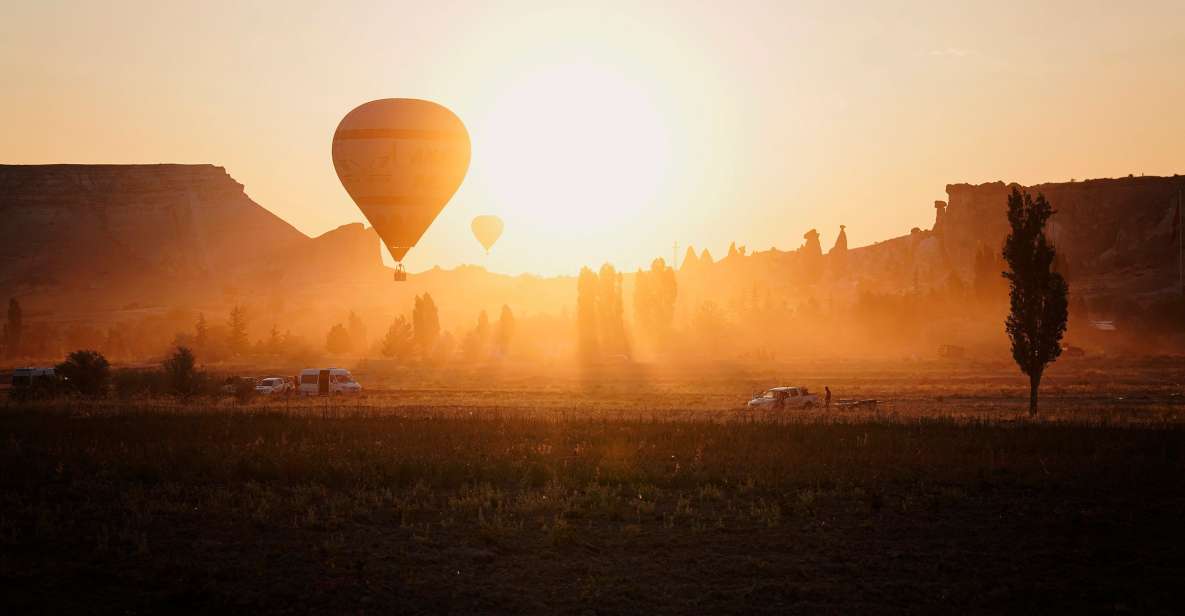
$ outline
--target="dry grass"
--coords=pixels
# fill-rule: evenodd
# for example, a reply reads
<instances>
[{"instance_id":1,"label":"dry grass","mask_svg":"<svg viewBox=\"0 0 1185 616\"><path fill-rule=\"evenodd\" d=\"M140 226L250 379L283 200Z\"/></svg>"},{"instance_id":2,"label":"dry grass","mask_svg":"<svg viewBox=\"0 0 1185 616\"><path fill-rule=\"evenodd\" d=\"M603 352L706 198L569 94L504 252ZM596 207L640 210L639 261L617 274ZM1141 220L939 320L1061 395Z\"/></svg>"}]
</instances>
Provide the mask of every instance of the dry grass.
<instances>
[{"instance_id":1,"label":"dry grass","mask_svg":"<svg viewBox=\"0 0 1185 616\"><path fill-rule=\"evenodd\" d=\"M132 409L162 413L273 412L305 416L357 416L466 417L474 415L563 420L580 418L656 420L800 422L936 418L978 421L1007 421L1027 418L1027 380L1009 362L933 361L864 362L819 361L760 365L738 364L694 364L674 366L642 364L584 369L561 366L504 365L450 366L442 368L404 367L364 361L353 371L366 388L366 394L358 397L257 399L245 406L228 397L184 403L168 398L137 400ZM1053 365L1043 381L1041 421L1101 424L1185 422L1185 358L1064 360ZM742 409L754 392L779 384L804 385L819 393L828 384L838 398L879 399L878 411L842 411L802 413L768 413L755 417ZM128 409L123 400L46 402L40 408L72 413L120 413ZM287 374L296 368L239 368L235 372Z\"/></svg>"},{"instance_id":2,"label":"dry grass","mask_svg":"<svg viewBox=\"0 0 1185 616\"><path fill-rule=\"evenodd\" d=\"M353 612L530 611L899 611L1174 610L1180 607L1174 584L1185 571L1185 555L1176 539L1185 510L1185 425L1178 423L1178 363L1110 366L1107 386L1119 390L1103 402L1096 376L1065 373L1052 381L1066 399L1101 400L1085 405L1047 398L1052 418L1026 421L991 382L1012 377L983 368L980 385L963 385L947 371L838 370L826 378L839 395L896 390L891 406L879 414L822 413L738 418L736 402L768 376L723 368L690 376L660 372L452 374L460 390L422 379L420 388L405 387L415 373L362 374L389 389L362 399L180 405L165 400L8 406L0 417L0 588L10 611L349 611Z\"/></svg>"}]
</instances>

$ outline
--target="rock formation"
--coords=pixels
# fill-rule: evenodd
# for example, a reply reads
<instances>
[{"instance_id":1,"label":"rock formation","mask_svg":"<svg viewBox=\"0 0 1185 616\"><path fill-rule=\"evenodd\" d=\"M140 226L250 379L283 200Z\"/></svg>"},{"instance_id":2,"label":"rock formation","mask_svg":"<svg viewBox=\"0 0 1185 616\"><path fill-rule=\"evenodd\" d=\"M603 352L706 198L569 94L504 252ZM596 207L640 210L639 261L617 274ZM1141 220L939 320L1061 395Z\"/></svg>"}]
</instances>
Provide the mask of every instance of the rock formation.
<instances>
[{"instance_id":1,"label":"rock formation","mask_svg":"<svg viewBox=\"0 0 1185 616\"><path fill-rule=\"evenodd\" d=\"M803 235L804 243L800 249L801 254L809 259L822 256L822 252L820 240L820 236L816 229L811 229Z\"/></svg>"},{"instance_id":2,"label":"rock formation","mask_svg":"<svg viewBox=\"0 0 1185 616\"><path fill-rule=\"evenodd\" d=\"M311 239L255 203L222 168L209 165L44 165L0 167L0 300L18 295L31 320L89 320L102 311L129 313L150 307L158 313L183 306L215 313L230 303L247 302L289 326L339 318L366 301L383 320L411 291L391 284L389 271L382 266L377 236L361 224L346 225ZM806 232L803 245L794 251L769 250L749 254L740 246L717 266L708 252L688 247L680 267L680 301L684 313L702 300L751 296L755 290L791 301L824 290L831 301L853 301L857 290L883 294L940 288L956 278L979 287L995 283L1000 265L994 261L1007 230L1006 198L1011 185L997 182L982 185L954 184L947 186L947 202L935 201L935 226L863 247L849 248L844 227L824 259L817 230ZM1092 313L1107 305L1150 306L1176 292L1176 245L1172 239L1174 206L1185 187L1185 177L1129 178L1037 185L1028 190L1045 194L1057 211L1049 227L1076 300ZM471 308L470 294L487 299L483 307L495 311L511 295L533 297L532 310L557 312L571 300L572 278L503 277L475 267L415 273L417 284L440 295L447 310ZM835 284L826 289L810 289L825 273ZM444 315L468 323L472 313Z\"/></svg>"},{"instance_id":3,"label":"rock formation","mask_svg":"<svg viewBox=\"0 0 1185 616\"><path fill-rule=\"evenodd\" d=\"M798 274L805 283L816 283L823 275L823 255L821 247L820 236L816 229L811 229L803 235L804 243L798 250Z\"/></svg>"},{"instance_id":4,"label":"rock formation","mask_svg":"<svg viewBox=\"0 0 1185 616\"><path fill-rule=\"evenodd\" d=\"M945 201L936 200L934 203L935 213L935 222L932 228L935 234L942 235L947 205Z\"/></svg>"},{"instance_id":5,"label":"rock formation","mask_svg":"<svg viewBox=\"0 0 1185 616\"><path fill-rule=\"evenodd\" d=\"M1171 242L1173 213L1179 197L1185 190L1185 177L1132 177L1034 185L1025 190L1044 195L1056 211L1050 222L1048 233L1071 273L1071 286L1091 295L1115 294L1136 295L1154 295L1170 291L1175 283L1175 247ZM946 208L944 246L951 263L963 274L970 274L977 242L989 246L1000 246L1008 230L1005 213L1007 196L1013 185L996 182L982 185L957 184L947 185L950 206Z\"/></svg>"},{"instance_id":6,"label":"rock formation","mask_svg":"<svg viewBox=\"0 0 1185 616\"><path fill-rule=\"evenodd\" d=\"M840 230L835 243L832 248L827 254L832 255L842 253L846 253L848 249L848 242L846 234L846 225L840 225Z\"/></svg>"},{"instance_id":7,"label":"rock formation","mask_svg":"<svg viewBox=\"0 0 1185 616\"><path fill-rule=\"evenodd\" d=\"M1071 290L1091 298L1121 295L1140 301L1171 293L1176 283L1175 246L1171 242L1173 213L1179 193L1185 192L1185 177L1135 177L1034 185L1025 190L1043 193L1056 210L1047 230L1070 272ZM1007 195L1015 184L996 182L977 185L953 184L947 186L948 201L935 201L935 224L930 230L915 228L910 234L849 250L849 268L889 289L910 287L915 271L922 288L939 284L953 272L965 281L975 279L976 252L982 247L996 253L1008 231L1006 215Z\"/></svg>"},{"instance_id":8,"label":"rock formation","mask_svg":"<svg viewBox=\"0 0 1185 616\"><path fill-rule=\"evenodd\" d=\"M209 165L56 165L0 166L0 216L5 222L0 228L0 287L60 285L70 286L119 285L124 281L167 283L179 280L217 279L271 253L291 247L309 239L282 219L253 202L223 168Z\"/></svg>"},{"instance_id":9,"label":"rock formation","mask_svg":"<svg viewBox=\"0 0 1185 616\"><path fill-rule=\"evenodd\" d=\"M829 262L829 266L833 277L840 277L847 273L848 242L845 229L846 225L840 225L840 230L834 245L827 254Z\"/></svg>"}]
</instances>

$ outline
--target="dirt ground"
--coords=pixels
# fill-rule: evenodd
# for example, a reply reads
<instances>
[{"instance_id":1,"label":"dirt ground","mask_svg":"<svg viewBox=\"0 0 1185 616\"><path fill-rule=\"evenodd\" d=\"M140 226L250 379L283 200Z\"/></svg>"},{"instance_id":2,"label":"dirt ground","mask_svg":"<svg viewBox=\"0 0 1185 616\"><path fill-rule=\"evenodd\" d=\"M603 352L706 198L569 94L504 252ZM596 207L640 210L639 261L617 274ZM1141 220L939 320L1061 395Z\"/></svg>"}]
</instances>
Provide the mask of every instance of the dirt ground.
<instances>
[{"instance_id":1,"label":"dirt ground","mask_svg":"<svg viewBox=\"0 0 1185 616\"><path fill-rule=\"evenodd\" d=\"M1026 383L1008 364L921 362L885 364L803 363L797 365L605 366L587 370L483 366L444 370L406 369L373 363L354 370L367 389L365 397L303 400L148 400L6 404L0 412L0 599L7 613L49 612L120 613L239 611L284 613L595 612L968 612L1064 611L1174 613L1183 607L1177 587L1185 572L1181 522L1185 512L1185 361L1165 359L1060 361L1046 378L1041 417L1025 417ZM878 410L748 414L740 409L753 391L784 384L832 388L837 398L877 398Z\"/></svg>"},{"instance_id":2,"label":"dirt ground","mask_svg":"<svg viewBox=\"0 0 1185 616\"><path fill-rule=\"evenodd\" d=\"M286 413L445 416L491 413L552 419L583 417L626 419L729 421L814 421L823 416L836 421L896 418L942 418L1009 421L1027 416L1028 381L1010 361L933 360L694 363L675 364L629 363L582 367L562 364L551 366L490 364L437 367L409 367L372 359L347 363L365 391L363 395L330 399L293 397L255 400L245 407L228 398L204 401L195 408L233 410L278 410ZM1185 421L1185 357L1063 359L1051 365L1043 378L1040 421L1112 423ZM877 399L876 410L833 408L829 414L771 413L756 415L745 411L745 403L757 392L779 385L801 386L821 395L825 385L833 391L833 401ZM254 376L296 374L298 366L218 366L220 372ZM170 400L147 401L166 410L192 411L195 405L179 405ZM111 400L107 405L118 408L123 402Z\"/></svg>"}]
</instances>

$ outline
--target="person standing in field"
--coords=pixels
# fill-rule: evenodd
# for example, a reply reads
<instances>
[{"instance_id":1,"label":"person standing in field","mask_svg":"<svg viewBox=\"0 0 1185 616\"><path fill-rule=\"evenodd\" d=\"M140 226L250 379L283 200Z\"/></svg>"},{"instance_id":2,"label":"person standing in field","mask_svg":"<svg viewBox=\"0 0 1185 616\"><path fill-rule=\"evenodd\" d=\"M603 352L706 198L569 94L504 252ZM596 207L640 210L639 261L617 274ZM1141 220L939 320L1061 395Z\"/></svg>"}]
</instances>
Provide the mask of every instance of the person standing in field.
<instances>
[{"instance_id":1,"label":"person standing in field","mask_svg":"<svg viewBox=\"0 0 1185 616\"><path fill-rule=\"evenodd\" d=\"M831 404L832 395L831 391L828 386L825 386L825 408L829 408Z\"/></svg>"}]
</instances>

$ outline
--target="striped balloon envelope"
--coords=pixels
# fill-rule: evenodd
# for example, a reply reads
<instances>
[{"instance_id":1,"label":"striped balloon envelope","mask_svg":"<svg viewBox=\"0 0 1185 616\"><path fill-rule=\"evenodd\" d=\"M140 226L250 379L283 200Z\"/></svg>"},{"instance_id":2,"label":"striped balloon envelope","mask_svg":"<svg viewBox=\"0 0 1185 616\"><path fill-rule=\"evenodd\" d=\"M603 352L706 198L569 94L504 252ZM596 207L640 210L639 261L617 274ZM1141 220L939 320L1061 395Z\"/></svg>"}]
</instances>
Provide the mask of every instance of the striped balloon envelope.
<instances>
[{"instance_id":1,"label":"striped balloon envelope","mask_svg":"<svg viewBox=\"0 0 1185 616\"><path fill-rule=\"evenodd\" d=\"M471 153L469 135L462 121L450 110L434 102L416 99L380 99L363 104L349 112L340 122L333 136L332 155L335 170L344 187L399 264L396 278L400 279L403 258L420 239L460 186L467 172Z\"/></svg>"}]
</instances>

